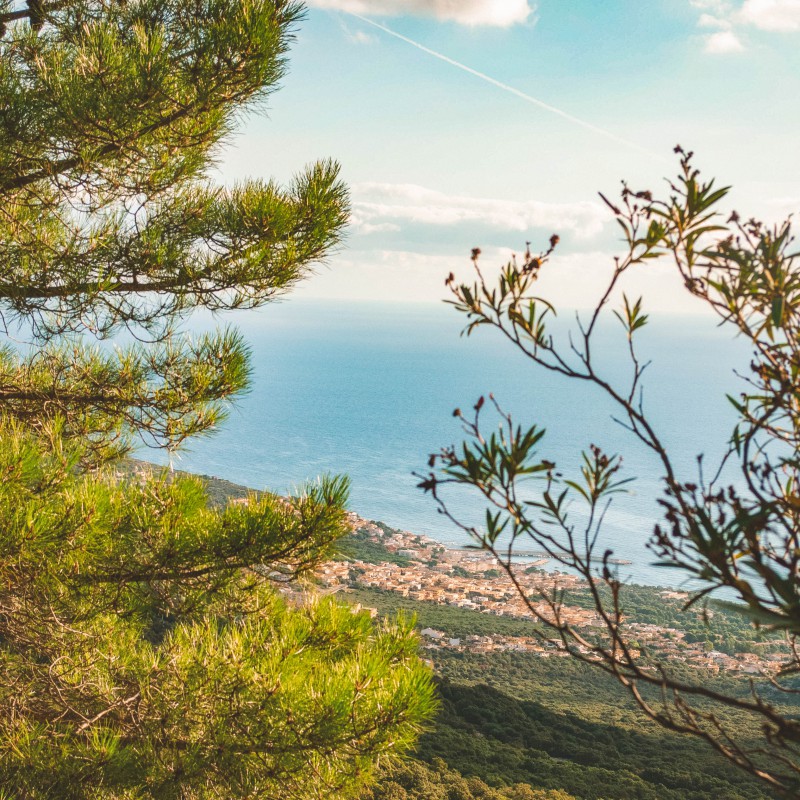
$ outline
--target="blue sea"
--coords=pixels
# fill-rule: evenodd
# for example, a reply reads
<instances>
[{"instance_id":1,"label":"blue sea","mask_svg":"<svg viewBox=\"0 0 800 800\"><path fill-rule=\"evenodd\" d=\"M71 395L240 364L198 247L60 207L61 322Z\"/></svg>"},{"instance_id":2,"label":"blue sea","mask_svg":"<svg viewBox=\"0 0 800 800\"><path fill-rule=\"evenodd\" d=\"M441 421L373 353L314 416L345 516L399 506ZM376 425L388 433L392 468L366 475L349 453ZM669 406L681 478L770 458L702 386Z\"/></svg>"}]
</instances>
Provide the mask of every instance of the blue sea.
<instances>
[{"instance_id":1,"label":"blue sea","mask_svg":"<svg viewBox=\"0 0 800 800\"><path fill-rule=\"evenodd\" d=\"M253 380L251 391L233 406L228 420L215 435L197 440L173 459L175 468L220 477L258 489L287 492L324 473L347 473L352 483L350 508L362 516L425 535L451 546L468 544L466 537L438 512L433 501L416 487L414 472L426 472L428 454L461 440L460 424L451 414L456 407L467 409L489 391L522 424L536 423L547 430L539 451L566 473L578 469L581 450L593 444L624 457L623 477L636 477L628 492L615 498L606 518L601 540L632 565L619 568L624 577L639 583L679 586L682 576L652 565L654 557L644 546L659 514L656 498L661 488L659 464L614 418L615 409L596 388L537 369L492 331L482 328L468 338L460 335L464 320L448 304L391 305L289 300L234 317L252 347ZM679 475L688 481L697 477L697 455L703 453L707 471L724 450L736 418L725 395L741 392L750 354L745 344L708 317L659 315L641 332L641 359L651 362L645 371L643 403L673 455ZM625 357L626 341L619 323L613 317L601 326L595 352L610 381L624 381L630 369ZM468 522L481 519L483 506L473 493L452 494L452 505ZM164 453L140 450L138 456L165 463ZM563 340L572 317L566 317L554 329Z\"/></svg>"}]
</instances>

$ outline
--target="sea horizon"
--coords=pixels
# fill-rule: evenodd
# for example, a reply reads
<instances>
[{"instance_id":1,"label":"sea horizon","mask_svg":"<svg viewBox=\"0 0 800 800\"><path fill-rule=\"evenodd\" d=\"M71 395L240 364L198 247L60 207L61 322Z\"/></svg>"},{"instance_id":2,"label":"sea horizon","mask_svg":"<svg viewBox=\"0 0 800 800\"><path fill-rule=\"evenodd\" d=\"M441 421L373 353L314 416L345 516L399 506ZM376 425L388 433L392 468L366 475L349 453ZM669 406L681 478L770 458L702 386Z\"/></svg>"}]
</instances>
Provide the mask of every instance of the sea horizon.
<instances>
[{"instance_id":1,"label":"sea horizon","mask_svg":"<svg viewBox=\"0 0 800 800\"><path fill-rule=\"evenodd\" d=\"M452 413L456 407L467 408L490 391L519 422L540 424L548 430L539 451L565 471L577 470L581 449L597 443L608 453L623 455L623 477L636 477L627 494L616 497L607 514L603 539L617 558L633 562L620 576L641 584L679 586L682 582L667 570L651 566L654 558L644 544L658 516L659 473L653 460L613 418L614 409L597 393L533 367L497 337L480 332L468 338L459 335L464 319L444 303L387 304L298 298L232 317L252 349L253 382L249 393L240 398L219 430L172 457L173 468L224 479L253 489L288 493L323 474L348 474L352 484L349 508L362 517L428 536L452 548L469 544L463 533L437 513L434 502L417 488L415 473L426 473L429 454L460 440L460 428ZM682 477L689 480L696 476L695 456L702 452L709 463L723 452L736 416L724 396L742 386L733 371L746 369L747 351L711 318L690 314L658 313L641 337L643 357L652 361L645 374L645 406L673 452ZM598 339L601 363L611 376L622 377L625 337L618 322L605 320ZM466 494L454 500L469 520L479 520L483 506ZM134 456L164 465L170 460L164 452L139 449ZM194 331L208 326L208 319L191 324Z\"/></svg>"}]
</instances>

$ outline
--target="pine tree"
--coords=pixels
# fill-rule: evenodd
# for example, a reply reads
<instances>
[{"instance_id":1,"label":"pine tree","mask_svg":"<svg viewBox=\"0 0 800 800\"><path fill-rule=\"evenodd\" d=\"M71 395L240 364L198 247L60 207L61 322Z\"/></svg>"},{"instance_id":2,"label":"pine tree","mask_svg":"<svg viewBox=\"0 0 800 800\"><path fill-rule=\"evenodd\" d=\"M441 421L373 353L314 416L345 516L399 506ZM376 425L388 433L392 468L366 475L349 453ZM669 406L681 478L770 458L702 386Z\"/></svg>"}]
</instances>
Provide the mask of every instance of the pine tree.
<instances>
[{"instance_id":1,"label":"pine tree","mask_svg":"<svg viewBox=\"0 0 800 800\"><path fill-rule=\"evenodd\" d=\"M21 325L43 346L24 360L5 350L0 359L4 408L35 425L62 416L66 434L101 440L108 455L112 441L125 450L134 432L161 444L178 445L185 437L210 429L220 420L221 402L247 384L243 342L228 332L191 344L175 336L175 322L196 307L218 311L259 305L290 287L337 243L348 212L346 192L332 163L320 162L306 169L288 189L255 179L227 189L211 184L207 169L238 116L264 99L284 72L286 50L301 9L293 3L260 0L154 1L129 3L57 2L0 15L7 29L0 51L0 253L0 316L6 329ZM109 355L55 337L89 332L105 339L125 327L159 346ZM40 29L32 23L35 14L46 20Z\"/></svg>"},{"instance_id":2,"label":"pine tree","mask_svg":"<svg viewBox=\"0 0 800 800\"><path fill-rule=\"evenodd\" d=\"M211 184L207 169L236 121L277 86L301 7L281 0L34 0L0 8L0 316L6 333L27 338L27 347L7 345L0 355L0 796L28 798L347 797L360 788L378 763L410 745L433 703L430 675L417 659L415 638L407 621L379 625L329 600L289 601L277 590L310 573L346 531L346 480L325 478L291 499L264 495L221 509L211 508L199 481L152 476L118 479L112 467L138 441L171 448L220 424L227 403L248 385L247 346L233 328L194 339L180 332L180 320L197 307L216 311L259 306L289 288L337 244L348 213L347 195L333 163L314 163L287 188L255 180L228 189ZM122 331L134 344L112 349L99 342Z\"/></svg>"}]
</instances>

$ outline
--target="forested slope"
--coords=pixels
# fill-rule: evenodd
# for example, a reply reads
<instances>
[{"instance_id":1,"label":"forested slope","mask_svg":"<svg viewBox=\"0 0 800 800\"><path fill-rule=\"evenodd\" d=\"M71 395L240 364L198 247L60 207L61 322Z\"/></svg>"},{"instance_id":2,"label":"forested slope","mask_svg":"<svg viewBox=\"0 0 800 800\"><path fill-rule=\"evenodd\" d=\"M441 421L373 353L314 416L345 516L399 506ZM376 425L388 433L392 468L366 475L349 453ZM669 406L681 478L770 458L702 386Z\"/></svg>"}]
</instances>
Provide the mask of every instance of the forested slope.
<instances>
[{"instance_id":1,"label":"forested slope","mask_svg":"<svg viewBox=\"0 0 800 800\"><path fill-rule=\"evenodd\" d=\"M413 760L384 771L379 784L365 795L365 800L630 800L767 800L773 796L758 782L741 773L695 738L676 736L641 718L623 687L595 669L563 657L542 658L530 653L500 652L480 654L447 649L427 649L436 669L441 706L430 731L421 740ZM490 615L448 606L420 602L377 590L360 589L337 595L340 599L378 609L381 616L402 611L416 615L419 628L435 627L452 636L493 632L519 637L531 631L529 621ZM664 622L665 607L656 591L643 587L635 592L637 610L646 622ZM245 496L249 490L223 480L203 475L215 503ZM383 559L392 555L355 540L342 543L342 558ZM748 692L746 679L708 675L708 680L729 691ZM715 642L729 635L720 616L707 633Z\"/></svg>"}]
</instances>

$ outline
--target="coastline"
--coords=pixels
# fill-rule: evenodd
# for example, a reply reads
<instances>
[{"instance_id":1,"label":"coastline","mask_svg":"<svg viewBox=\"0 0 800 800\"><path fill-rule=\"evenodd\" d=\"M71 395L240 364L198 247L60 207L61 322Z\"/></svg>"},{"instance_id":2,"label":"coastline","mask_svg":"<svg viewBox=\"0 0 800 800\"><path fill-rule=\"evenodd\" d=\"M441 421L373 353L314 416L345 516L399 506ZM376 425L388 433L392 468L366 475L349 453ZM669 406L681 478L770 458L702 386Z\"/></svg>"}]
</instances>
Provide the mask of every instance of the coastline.
<instances>
[{"instance_id":1,"label":"coastline","mask_svg":"<svg viewBox=\"0 0 800 800\"><path fill-rule=\"evenodd\" d=\"M351 595L357 609L366 609L372 614L393 613L409 604L413 613L430 608L458 616L458 625L465 635L452 636L442 627L419 625L422 647L428 650L446 649L482 653L501 651L527 652L542 657L568 656L562 641L538 630L532 614L494 557L478 548L447 546L427 536L400 529L348 512L352 535L341 540L339 554L316 570L317 593ZM762 676L776 673L784 659L774 642L760 640L746 650L724 652L709 645L735 635L738 642L748 645L748 626L726 631L726 615L710 610L682 611L688 593L665 587L625 584L638 598L625 625L631 638L660 659L716 673L723 672L745 676ZM587 583L575 575L542 569L548 562L536 551L515 562L517 579L529 599L536 597L535 611L547 615L546 599L554 590L563 594L562 617L590 636L603 625L588 599ZM197 477L205 484L212 506L243 502L259 492L225 479L176 470L170 474ZM128 458L116 472L120 476L167 469L149 462ZM706 617L715 618L722 632L700 636ZM309 589L282 587L281 591L302 601ZM651 620L653 605L664 612L666 622ZM481 620L481 632L469 632L470 620ZM493 626L514 629L514 633L484 632ZM592 658L588 650L582 655Z\"/></svg>"},{"instance_id":2,"label":"coastline","mask_svg":"<svg viewBox=\"0 0 800 800\"><path fill-rule=\"evenodd\" d=\"M365 519L350 512L353 539L384 549L383 561L372 548L369 561L359 557L358 549L320 567L316 574L323 593L373 593L413 602L417 607L438 606L470 614L518 621L531 629L529 634L470 634L450 637L447 631L422 626L423 648L479 652L510 651L527 652L543 657L568 656L562 641L554 635L538 628L533 615L496 559L485 551L447 548L430 538ZM639 617L633 607L624 624L630 640L638 642L641 648L663 660L709 671L750 676L776 673L786 655L772 650L771 644L745 652L723 652L709 646L708 640L690 634L707 615L720 614L712 610L682 611L688 594L667 588L627 586L667 611L668 624L658 624ZM523 562L515 572L516 580L538 615L551 616L547 600L554 592L563 596L560 615L589 639L604 625L588 598L588 585L579 577L556 571L546 572L534 564ZM589 648L579 648L587 660L595 660ZM360 605L376 615L380 610L361 601Z\"/></svg>"}]
</instances>

